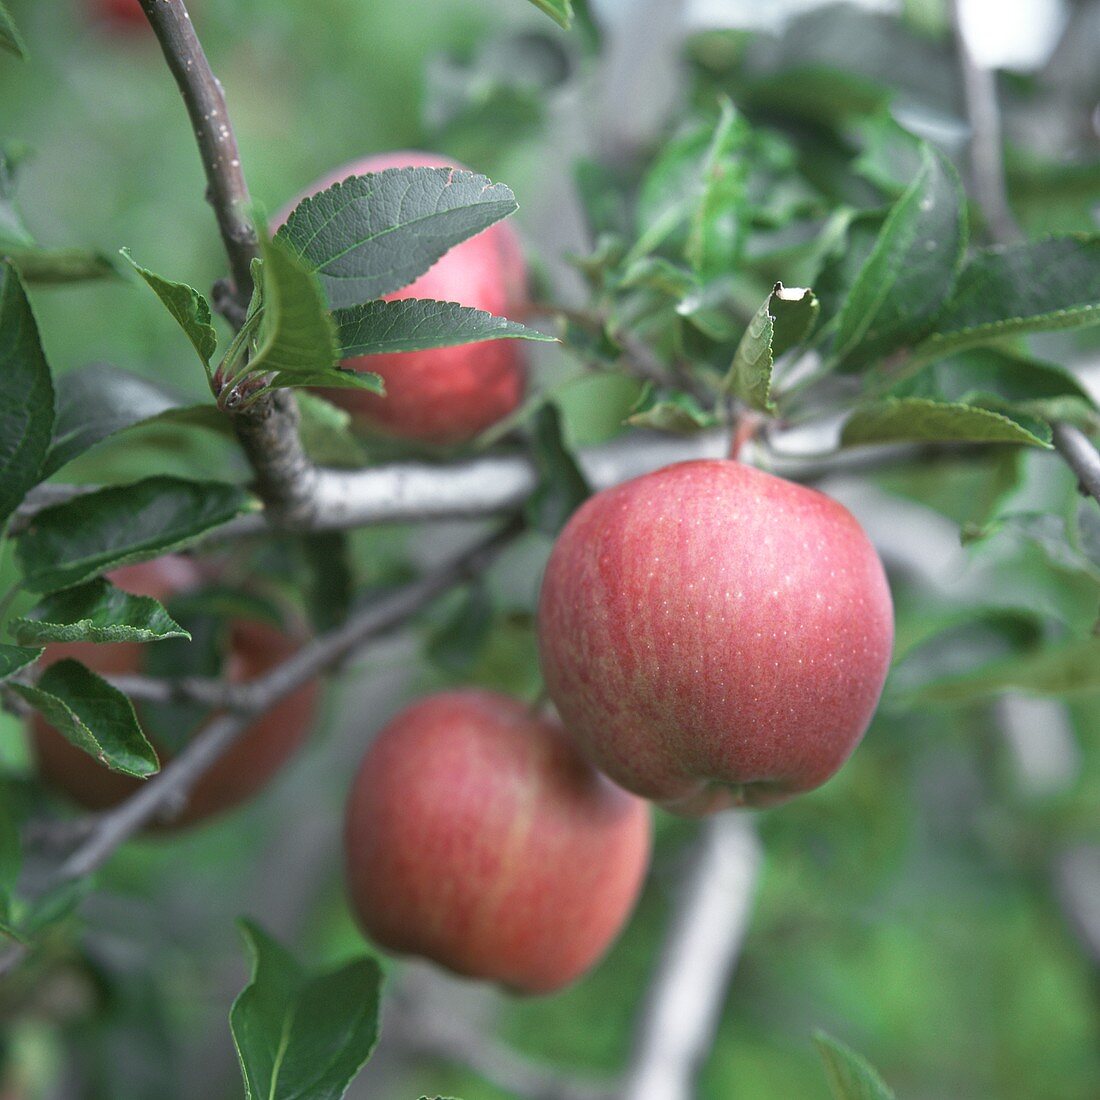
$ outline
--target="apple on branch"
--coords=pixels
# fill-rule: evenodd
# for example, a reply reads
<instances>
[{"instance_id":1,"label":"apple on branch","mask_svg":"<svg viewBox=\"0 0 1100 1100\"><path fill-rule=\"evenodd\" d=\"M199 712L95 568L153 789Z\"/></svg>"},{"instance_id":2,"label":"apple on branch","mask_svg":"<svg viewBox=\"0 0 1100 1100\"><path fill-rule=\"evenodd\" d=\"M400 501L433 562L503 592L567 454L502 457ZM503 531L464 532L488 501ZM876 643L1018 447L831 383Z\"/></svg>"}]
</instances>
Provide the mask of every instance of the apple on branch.
<instances>
[{"instance_id":1,"label":"apple on branch","mask_svg":"<svg viewBox=\"0 0 1100 1100\"><path fill-rule=\"evenodd\" d=\"M424 956L462 975L495 981L519 992L546 993L571 984L597 962L624 924L640 891L651 845L647 804L615 786L586 762L556 721L537 716L519 700L488 691L466 690L434 694L405 709L383 729L366 753L351 790L346 817L346 869L351 901L365 931L385 950Z\"/></svg>"},{"instance_id":2,"label":"apple on branch","mask_svg":"<svg viewBox=\"0 0 1100 1100\"><path fill-rule=\"evenodd\" d=\"M227 752L197 781L181 814L171 821L172 827L192 825L233 808L257 794L299 749L313 726L319 685L314 681L298 689L271 710L257 718ZM46 781L89 810L102 810L117 804L139 789L142 781L110 770L65 739L37 713L31 720L31 731L39 772ZM238 616L227 622L222 674L233 683L258 677L291 656L301 646L302 637L254 617ZM196 591L208 580L196 560L179 555L166 555L153 560L119 568L108 575L108 579L130 593L166 602L178 595ZM48 644L41 660L42 667L65 658L77 659L102 676L142 673L151 647L171 643L106 643L76 642ZM143 719L142 725L164 763L172 756L172 750ZM183 728L190 724L180 708L172 722L174 740L184 740L198 731ZM135 705L140 720L150 711L149 704Z\"/></svg>"},{"instance_id":3,"label":"apple on branch","mask_svg":"<svg viewBox=\"0 0 1100 1100\"><path fill-rule=\"evenodd\" d=\"M523 398L526 381L526 360L521 340L495 340L449 347L354 357L344 361L343 367L377 373L385 381L385 397L357 389L327 389L319 391L329 400L347 410L360 425L393 438L438 445L452 445L467 442L514 411ZM527 309L527 272L518 236L508 222L499 222L448 250L430 269L409 285L385 297L387 301L418 298L452 302L514 319L521 317ZM272 228L279 228L300 201L347 178L395 168L465 168L457 162L434 153L399 151L367 157L346 165L317 180L277 215Z\"/></svg>"},{"instance_id":4,"label":"apple on branch","mask_svg":"<svg viewBox=\"0 0 1100 1100\"><path fill-rule=\"evenodd\" d=\"M893 638L892 602L881 561L860 525L841 504L821 493L731 460L698 460L672 465L597 494L576 511L553 547L542 585L538 613L539 646L546 687L565 725L594 763L625 788L683 814L698 815L734 805L764 806L817 787L836 772L862 737L875 710L890 662Z\"/></svg>"}]
</instances>

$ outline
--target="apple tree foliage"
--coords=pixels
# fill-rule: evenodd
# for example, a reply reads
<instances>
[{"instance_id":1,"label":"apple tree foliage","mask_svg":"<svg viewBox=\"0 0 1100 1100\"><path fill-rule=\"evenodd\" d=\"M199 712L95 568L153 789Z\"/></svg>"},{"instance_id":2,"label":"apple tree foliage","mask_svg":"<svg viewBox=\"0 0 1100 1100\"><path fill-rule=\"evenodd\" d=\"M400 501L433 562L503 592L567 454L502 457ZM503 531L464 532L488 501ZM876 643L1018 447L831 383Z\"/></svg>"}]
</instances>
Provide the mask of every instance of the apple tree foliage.
<instances>
[{"instance_id":1,"label":"apple tree foliage","mask_svg":"<svg viewBox=\"0 0 1100 1100\"><path fill-rule=\"evenodd\" d=\"M316 463L350 468L389 457L308 387L382 388L379 377L340 369L342 358L508 338L542 345L548 368L521 409L471 449L527 448L540 477L524 513L536 559L590 489L574 454L579 443L642 431L689 438L750 417L774 447L786 430L811 432L820 458L890 455L859 475L882 497L921 504L930 525L962 536L965 579L947 595L911 569L893 576L900 629L880 719L838 790L771 813L761 825L771 857L757 935L730 998L745 1046L718 1045L703 1078L704 1095L797 1095L820 1080L820 1066L775 1069L785 1037L751 1014L754 996L802 1028L848 1026L900 1080L976 1095L1062 1095L1100 1091L1095 993L1074 969L1097 965L1068 931L1052 932L1055 887L1025 905L1022 895L1097 838L1097 702L1100 698L1100 514L1053 449L1057 424L1100 437L1100 412L1077 367L1100 347L1099 163L1045 159L1017 140L1006 148L1006 191L1022 233L999 241L966 187L966 145L941 120L959 121L962 90L948 31L834 6L793 21L780 36L701 31L684 42L685 84L661 138L626 157L580 156L571 171L587 243L567 256L584 301L560 306L552 274L540 279L540 315L527 324L443 301L382 299L420 276L447 250L517 210L516 194L492 175L412 167L352 178L302 202L273 236L256 208L255 292L236 330L222 324L207 293L212 260L170 265L139 248L39 242L20 206L20 172L35 134L0 133L0 562L0 682L12 711L33 709L106 767L145 778L160 766L127 695L75 659L34 669L48 642L192 645L191 658L165 660L165 676L201 672L203 645L158 601L125 593L103 577L114 568L198 545L261 506L238 459L174 470L173 453L234 453L229 417L279 389L299 390L302 439ZM154 1048L167 1024L151 977L83 950L80 937L95 928L95 881L82 877L43 890L35 828L55 814L9 730L0 775L0 943L31 958L0 994L0 1012L16 1021L0 1052L16 1068L36 1062L19 1015L54 968L79 967L101 999L71 1026L90 1081L117 1082L96 1042L132 1032ZM938 912L910 893L930 881L926 865L937 867L995 967L1033 950L1030 999L1002 975L1003 995L1043 1022L1020 1035L1013 1073L974 1060L968 1042L936 1034L904 1047L895 1032L945 1011L932 995L914 1007L878 986L874 962L850 982L847 1010L827 993L850 937L876 907L908 906L926 921ZM371 956L305 969L251 914L242 925L253 975L232 1006L230 1023L248 1098L342 1097L379 1039L382 970ZM431 60L418 136L475 164L498 161L501 147L550 158L548 102L599 68L608 35L583 2L532 0L562 28L511 35L485 25L470 48ZM478 576L425 616L423 651L429 682L477 682L537 693L531 638L533 602ZM364 596L386 591L411 575L405 537L372 532L360 539L330 534L273 537L254 560L324 631ZM103 286L124 295L144 326L162 306L180 331L154 330L168 361L182 348L195 375L138 373L100 362L74 367L58 296ZM1009 789L988 718L1005 692L1057 700L1082 761L1070 786L1031 803ZM583 1010L600 1009L623 1035L630 1017L606 972L559 1011L520 1005L510 1038L537 1053L607 1070L623 1052L587 1048ZM965 955L969 941L900 924L888 936L863 929L890 982L921 984L924 954ZM894 1095L869 1063L837 1039L815 1033L827 1084L841 1100ZM41 19L21 33L23 5L0 3L3 65L54 55ZM655 886L615 967L643 981L665 913ZM1021 79L1003 88L1007 120L1060 109L1041 85ZM945 1017L992 1042L980 1008L953 1003ZM784 960L784 935L806 952L805 988ZM688 826L662 823L666 852L683 843ZM50 497L73 473L81 492ZM4 73L3 95L19 94L19 78ZM1068 1000L1072 1026L1049 1024ZM156 194L165 211L188 197ZM976 866L975 897L960 883ZM482 1086L459 1075L455 1090Z\"/></svg>"}]
</instances>

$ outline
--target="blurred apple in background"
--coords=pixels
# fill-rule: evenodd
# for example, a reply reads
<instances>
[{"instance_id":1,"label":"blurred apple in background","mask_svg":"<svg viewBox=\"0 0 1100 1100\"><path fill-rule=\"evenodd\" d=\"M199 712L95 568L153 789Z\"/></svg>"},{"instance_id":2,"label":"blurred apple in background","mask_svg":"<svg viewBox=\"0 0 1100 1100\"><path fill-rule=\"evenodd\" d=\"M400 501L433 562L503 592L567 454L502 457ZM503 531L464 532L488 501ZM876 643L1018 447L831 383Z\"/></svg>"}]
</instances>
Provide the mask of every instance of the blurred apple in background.
<instances>
[{"instance_id":1,"label":"blurred apple in background","mask_svg":"<svg viewBox=\"0 0 1100 1100\"><path fill-rule=\"evenodd\" d=\"M466 443L513 411L523 399L526 377L526 362L522 341L504 339L428 350L356 357L345 361L344 366L377 373L385 381L385 397L354 389L322 390L326 398L349 411L362 425L396 438L438 445ZM421 298L451 302L520 320L527 308L527 272L518 236L508 222L499 222L446 252L430 269L410 285L387 296L386 300ZM378 172L395 167L465 168L453 160L434 153L400 151L368 157L343 166L312 184L273 220L273 229L281 225L299 201L351 176Z\"/></svg>"}]
</instances>

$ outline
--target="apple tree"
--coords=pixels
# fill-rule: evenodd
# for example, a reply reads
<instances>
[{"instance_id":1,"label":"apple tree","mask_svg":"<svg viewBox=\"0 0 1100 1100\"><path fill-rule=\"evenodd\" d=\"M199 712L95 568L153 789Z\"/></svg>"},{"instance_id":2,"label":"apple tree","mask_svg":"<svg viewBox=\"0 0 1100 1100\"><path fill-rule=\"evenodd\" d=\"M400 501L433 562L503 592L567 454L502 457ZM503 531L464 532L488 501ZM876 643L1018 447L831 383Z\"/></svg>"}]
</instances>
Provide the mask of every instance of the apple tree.
<instances>
[{"instance_id":1,"label":"apple tree","mask_svg":"<svg viewBox=\"0 0 1100 1100\"><path fill-rule=\"evenodd\" d=\"M1076 3L1041 72L1005 73L982 55L964 3L912 3L890 16L833 3L759 29L728 25L704 4L546 0L440 4L229 0L0 0L0 629L0 1098L241 1096L306 1100L361 1095L681 1100L733 1096L1085 1098L1100 1093L1100 814L1100 467L1095 326L1100 320L1100 168L1095 158L1097 4Z\"/></svg>"}]
</instances>

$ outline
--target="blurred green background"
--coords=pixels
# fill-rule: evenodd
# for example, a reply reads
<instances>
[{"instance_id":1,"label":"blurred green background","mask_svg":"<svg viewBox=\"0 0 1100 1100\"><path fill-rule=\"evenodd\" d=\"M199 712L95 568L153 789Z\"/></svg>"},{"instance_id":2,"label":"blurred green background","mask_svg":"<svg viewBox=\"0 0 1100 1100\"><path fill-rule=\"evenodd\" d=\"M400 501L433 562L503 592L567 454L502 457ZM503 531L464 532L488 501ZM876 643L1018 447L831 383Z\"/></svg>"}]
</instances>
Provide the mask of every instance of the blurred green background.
<instances>
[{"instance_id":1,"label":"blurred green background","mask_svg":"<svg viewBox=\"0 0 1100 1100\"><path fill-rule=\"evenodd\" d=\"M767 855L751 929L699 1087L704 1100L766 1100L829 1095L810 1033L820 1026L864 1053L908 1100L1091 1100L1100 1095L1100 970L1080 925L1081 899L1100 906L1096 851L1100 841L1100 699L1082 696L1061 712L1073 752L1064 776L1044 785L1027 781L994 702L914 707L896 677L864 746L827 787L758 819ZM383 718L411 696L455 680L424 659L425 631L379 644L331 692L324 731L266 797L239 814L175 841L133 843L110 866L81 914L79 954L58 943L62 965L35 975L36 985L6 1017L0 1055L15 1097L132 1100L241 1096L225 1014L245 975L233 919L248 913L319 965L365 950L345 910L339 874L339 822L348 771ZM528 49L539 80L555 84L554 67L582 65L581 47L518 0L194 0L194 21L226 89L253 198L270 211L330 167L377 150L433 146L512 186L520 201L519 224L537 265L558 262L548 165L560 170L575 98L545 116L520 96L440 121L425 73L456 79L498 42L486 65ZM222 272L219 244L184 112L150 35L107 27L78 0L8 0L32 54L28 64L0 60L1 138L31 147L20 173L20 202L30 229L46 245L129 249L142 265L205 290ZM634 1024L697 826L660 816L654 872L630 929L594 974L568 993L540 1000L506 1001L456 983L445 996L530 1057L585 1073L614 1072L629 1055ZM149 292L132 278L32 292L45 346L55 372L103 361L165 381L201 401L205 383L184 340ZM493 580L507 613L469 678L529 694L538 689L529 613L546 541L530 535ZM203 433L164 430L133 435L95 450L63 476L96 481L171 471L222 476L241 470L229 445ZM350 1095L399 1099L437 1093L488 1100L505 1095L462 1068L387 1049L385 1014L381 1050ZM943 464L879 480L881 493L923 500L930 526L961 523L982 475ZM1096 589L1031 550L975 573L977 590L1009 583L1094 616ZM361 583L391 580L424 554L420 531L390 528L356 535ZM572 438L588 442L609 433L634 391L614 381L582 385L567 404ZM918 639L939 614L923 578L893 569L901 638ZM1074 486L1043 455L1029 459L1023 490L1036 485L1049 512L1070 508ZM3 716L0 740L10 770L26 767L17 727ZM944 657L915 649L916 668Z\"/></svg>"}]
</instances>

